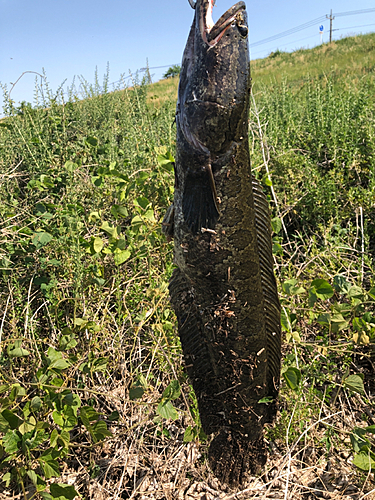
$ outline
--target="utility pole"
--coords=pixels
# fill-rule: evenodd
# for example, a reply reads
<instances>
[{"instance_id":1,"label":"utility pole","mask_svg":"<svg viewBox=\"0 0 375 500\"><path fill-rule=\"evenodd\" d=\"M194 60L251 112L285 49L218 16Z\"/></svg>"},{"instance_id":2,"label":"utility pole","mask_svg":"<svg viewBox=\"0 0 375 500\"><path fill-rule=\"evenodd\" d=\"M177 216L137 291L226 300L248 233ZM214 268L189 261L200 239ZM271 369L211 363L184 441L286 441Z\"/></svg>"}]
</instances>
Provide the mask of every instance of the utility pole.
<instances>
[{"instance_id":1,"label":"utility pole","mask_svg":"<svg viewBox=\"0 0 375 500\"><path fill-rule=\"evenodd\" d=\"M329 41L331 44L332 40L332 23L333 19L335 19L334 15L333 17L332 14L332 10L331 8L330 15L331 16L326 15L326 18L330 20L330 32Z\"/></svg>"}]
</instances>

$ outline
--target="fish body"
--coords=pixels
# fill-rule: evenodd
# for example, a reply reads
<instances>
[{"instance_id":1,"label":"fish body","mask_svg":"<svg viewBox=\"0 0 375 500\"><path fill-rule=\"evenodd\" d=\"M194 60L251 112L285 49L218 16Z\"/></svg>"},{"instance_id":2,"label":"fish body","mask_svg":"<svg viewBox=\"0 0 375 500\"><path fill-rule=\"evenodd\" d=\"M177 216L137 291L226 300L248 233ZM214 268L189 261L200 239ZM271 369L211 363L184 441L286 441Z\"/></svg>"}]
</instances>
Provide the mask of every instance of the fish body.
<instances>
[{"instance_id":1,"label":"fish body","mask_svg":"<svg viewBox=\"0 0 375 500\"><path fill-rule=\"evenodd\" d=\"M245 2L239 2L226 12L214 26L211 18L212 0L198 0L182 63L176 112L177 141L175 171L175 188L173 209L168 212L169 235L174 237L175 268L169 286L171 303L176 313L186 368L197 397L201 423L206 434L215 434L209 450L209 463L215 474L225 482L233 484L241 483L249 472L258 472L266 458L262 432L264 422L270 422L275 414L280 370L280 309L273 269L270 221L268 204L260 186L251 174L248 138L250 79ZM267 397L273 401L268 404L258 402Z\"/></svg>"}]
</instances>

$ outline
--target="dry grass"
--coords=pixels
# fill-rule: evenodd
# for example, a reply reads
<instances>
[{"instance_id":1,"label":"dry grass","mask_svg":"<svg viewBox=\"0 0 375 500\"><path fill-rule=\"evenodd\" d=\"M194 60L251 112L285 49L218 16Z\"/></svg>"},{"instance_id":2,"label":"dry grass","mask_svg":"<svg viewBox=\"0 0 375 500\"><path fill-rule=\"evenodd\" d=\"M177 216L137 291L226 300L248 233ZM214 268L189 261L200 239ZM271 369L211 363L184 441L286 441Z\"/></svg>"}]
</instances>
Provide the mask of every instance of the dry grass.
<instances>
[{"instance_id":1,"label":"dry grass","mask_svg":"<svg viewBox=\"0 0 375 500\"><path fill-rule=\"evenodd\" d=\"M351 454L344 449L327 451L319 444L323 441L328 428L336 430L338 440L346 441L353 426L362 423L358 418L362 411L361 402L340 399L335 412L324 404L320 409L321 418L311 424L288 446L281 438L269 443L269 458L262 476L250 478L248 484L237 490L232 490L221 484L208 470L205 457L208 446L197 443L183 443L182 439L186 423L183 418L165 425L173 439L166 438L152 419L147 403L151 403L156 394L149 394L148 399L141 404L128 401L124 389L124 383L117 382L117 386L97 388L102 392L102 405L117 408L121 416L121 424L112 427L113 437L95 449L86 447L84 443L77 446L68 466L58 481L73 485L85 499L105 500L121 498L143 500L237 500L264 499L285 500L289 499L302 500L325 499L358 500L375 498L375 486L372 474L359 474L351 464ZM9 495L3 490L0 498L8 499L23 498Z\"/></svg>"}]
</instances>

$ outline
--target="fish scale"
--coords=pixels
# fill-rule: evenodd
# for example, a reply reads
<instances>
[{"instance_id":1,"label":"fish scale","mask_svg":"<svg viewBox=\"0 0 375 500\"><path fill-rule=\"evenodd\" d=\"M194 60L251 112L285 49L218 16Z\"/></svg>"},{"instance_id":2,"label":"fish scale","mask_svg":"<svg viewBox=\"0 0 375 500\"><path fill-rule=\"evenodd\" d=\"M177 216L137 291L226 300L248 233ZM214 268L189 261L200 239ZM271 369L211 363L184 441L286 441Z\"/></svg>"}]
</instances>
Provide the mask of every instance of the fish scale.
<instances>
[{"instance_id":1,"label":"fish scale","mask_svg":"<svg viewBox=\"0 0 375 500\"><path fill-rule=\"evenodd\" d=\"M271 229L268 203L260 185L252 176L249 155L248 128L250 77L245 4L240 2L227 11L214 26L209 18L213 0L198 0L182 63L176 111L177 138L176 142L175 185L173 209L168 210L162 229L174 240L175 269L169 283L170 299L178 320L178 330L184 355L185 366L197 397L201 423L205 433L214 435L209 450L209 466L222 481L233 485L244 482L248 474L258 472L265 462L266 454L263 438L263 423L272 421L275 414L280 372L280 308L273 268ZM274 401L267 404L258 402L266 397Z\"/></svg>"}]
</instances>

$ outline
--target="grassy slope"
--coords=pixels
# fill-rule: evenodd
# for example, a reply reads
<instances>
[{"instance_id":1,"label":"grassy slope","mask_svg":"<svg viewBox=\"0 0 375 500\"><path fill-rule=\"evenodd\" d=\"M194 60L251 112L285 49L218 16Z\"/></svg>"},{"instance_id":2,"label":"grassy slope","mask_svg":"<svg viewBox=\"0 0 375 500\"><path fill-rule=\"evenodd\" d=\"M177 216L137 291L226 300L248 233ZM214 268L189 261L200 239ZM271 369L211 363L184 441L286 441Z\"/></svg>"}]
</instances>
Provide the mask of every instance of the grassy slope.
<instances>
[{"instance_id":1,"label":"grassy slope","mask_svg":"<svg viewBox=\"0 0 375 500\"><path fill-rule=\"evenodd\" d=\"M275 83L281 83L283 79L292 84L300 84L310 78L324 79L333 74L338 77L350 75L354 81L375 70L374 56L375 48L375 33L361 35L341 39L328 44L320 45L312 49L300 49L294 52L283 52L277 51L262 59L251 60L251 69L254 88L255 92L260 91L264 85ZM159 81L151 86L151 93L155 95L156 99L177 98L178 78Z\"/></svg>"},{"instance_id":2,"label":"grassy slope","mask_svg":"<svg viewBox=\"0 0 375 500\"><path fill-rule=\"evenodd\" d=\"M177 494L199 497L200 492L217 496L224 491L205 467L205 440L201 434L194 395L181 368L181 354L166 287L172 268L172 246L161 236L160 221L173 196L173 169L170 162L175 146L173 121L177 79L69 103L45 102L42 111L23 106L0 126L1 287L0 292L1 327L0 386L1 393L0 456L8 491L33 490L32 481L43 491L55 475L64 483L72 480L84 498L107 498L119 492L125 498L171 498ZM288 498L301 498L307 488L332 489L338 499L348 491L371 490L369 479L350 464L354 453L349 438L354 428L374 424L373 373L366 356L375 340L373 261L368 252L374 241L374 191L375 156L374 73L368 70L367 52L374 42L373 34L293 54L282 54L252 63L257 109L253 106L251 117L252 166L269 197L273 217L275 264L282 305L285 336L283 369L287 375L281 390L279 420L266 431L271 453L268 468L278 472L251 483L253 489L269 481L269 493L284 497L285 476L295 483ZM325 49L338 67L318 55ZM109 428L112 433L103 446L97 444ZM358 452L363 443L358 435L352 439ZM346 377L364 375L364 393L359 379ZM330 462L334 474L324 472ZM367 451L357 458L365 460Z\"/></svg>"},{"instance_id":3,"label":"grassy slope","mask_svg":"<svg viewBox=\"0 0 375 500\"><path fill-rule=\"evenodd\" d=\"M330 44L324 44L311 49L300 49L291 53L285 53L277 51L266 58L252 61L251 66L256 91L263 85L272 82L280 83L284 77L290 82L298 83L314 77L325 78L333 73L337 77L348 75L355 79L359 79L364 75L374 71L375 33L350 37L335 41Z\"/></svg>"}]
</instances>

